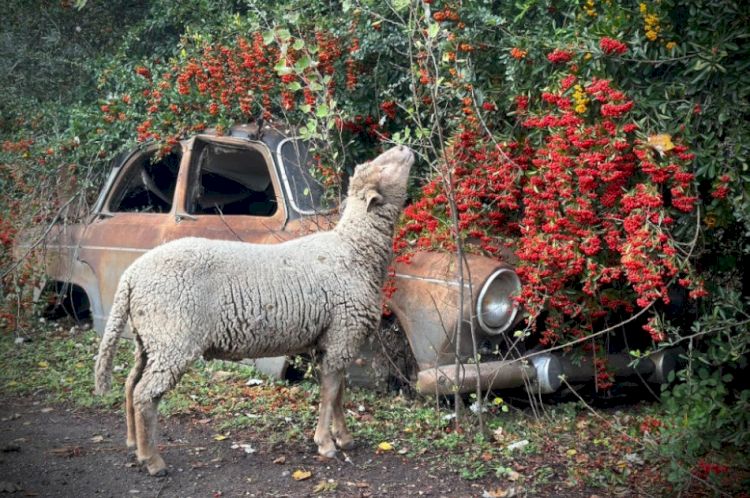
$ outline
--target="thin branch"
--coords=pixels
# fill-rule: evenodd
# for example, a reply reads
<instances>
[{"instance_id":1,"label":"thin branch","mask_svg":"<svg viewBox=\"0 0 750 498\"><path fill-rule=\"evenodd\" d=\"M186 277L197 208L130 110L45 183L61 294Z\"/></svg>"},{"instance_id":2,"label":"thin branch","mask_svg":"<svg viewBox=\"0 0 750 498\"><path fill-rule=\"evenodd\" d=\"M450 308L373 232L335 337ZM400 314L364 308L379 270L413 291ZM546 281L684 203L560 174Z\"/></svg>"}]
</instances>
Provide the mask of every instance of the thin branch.
<instances>
[{"instance_id":1,"label":"thin branch","mask_svg":"<svg viewBox=\"0 0 750 498\"><path fill-rule=\"evenodd\" d=\"M9 274L16 269L21 262L27 258L36 247L44 241L46 237L52 229L55 226L63 211L80 195L81 191L79 190L66 202L59 209L55 216L41 235L34 243L30 245L27 251L19 258L0 276L0 280L4 279Z\"/></svg>"}]
</instances>

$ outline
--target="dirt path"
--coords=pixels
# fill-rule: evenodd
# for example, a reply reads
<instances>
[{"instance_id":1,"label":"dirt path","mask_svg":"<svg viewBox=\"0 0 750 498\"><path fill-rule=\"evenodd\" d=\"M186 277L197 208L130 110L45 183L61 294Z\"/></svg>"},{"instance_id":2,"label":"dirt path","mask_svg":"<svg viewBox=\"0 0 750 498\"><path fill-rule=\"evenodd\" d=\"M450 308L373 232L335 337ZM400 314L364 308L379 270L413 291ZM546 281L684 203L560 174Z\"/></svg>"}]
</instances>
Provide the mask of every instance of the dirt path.
<instances>
[{"instance_id":1,"label":"dirt path","mask_svg":"<svg viewBox=\"0 0 750 498\"><path fill-rule=\"evenodd\" d=\"M431 463L407 459L395 454L377 454L370 448L358 448L337 459L323 460L317 457L313 444L272 447L240 431L219 442L209 422L186 418L162 418L160 439L163 444L163 455L169 466L169 475L164 478L152 478L136 464L124 445L124 417L106 412L72 410L62 405L50 405L35 400L0 397L0 496L89 497L146 497L323 496L424 496L447 497L480 496L494 485L492 481L468 482L451 473L435 469ZM310 471L311 475L307 480L295 481L291 475L297 470ZM241 444L250 444L254 451L249 454Z\"/></svg>"}]
</instances>

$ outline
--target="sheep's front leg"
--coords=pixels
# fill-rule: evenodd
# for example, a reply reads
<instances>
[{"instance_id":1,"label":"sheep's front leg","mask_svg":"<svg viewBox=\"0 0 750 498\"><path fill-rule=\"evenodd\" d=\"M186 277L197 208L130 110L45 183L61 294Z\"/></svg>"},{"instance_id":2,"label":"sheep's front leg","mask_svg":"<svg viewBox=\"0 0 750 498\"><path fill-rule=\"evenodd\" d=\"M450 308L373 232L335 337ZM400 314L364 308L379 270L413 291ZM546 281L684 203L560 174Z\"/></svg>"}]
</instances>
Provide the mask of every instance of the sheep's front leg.
<instances>
[{"instance_id":1,"label":"sheep's front leg","mask_svg":"<svg viewBox=\"0 0 750 498\"><path fill-rule=\"evenodd\" d=\"M345 416L343 407L343 403L345 387L345 377L342 376L339 389L334 404L333 409L332 432L337 446L343 450L354 448L354 440L351 434L346 427Z\"/></svg>"},{"instance_id":2,"label":"sheep's front leg","mask_svg":"<svg viewBox=\"0 0 750 498\"><path fill-rule=\"evenodd\" d=\"M320 405L318 422L314 437L314 441L318 446L318 453L323 456L329 458L333 458L336 453L336 447L330 431L330 426L336 400L342 385L343 375L342 371L328 372L324 371L321 376L320 389Z\"/></svg>"}]
</instances>

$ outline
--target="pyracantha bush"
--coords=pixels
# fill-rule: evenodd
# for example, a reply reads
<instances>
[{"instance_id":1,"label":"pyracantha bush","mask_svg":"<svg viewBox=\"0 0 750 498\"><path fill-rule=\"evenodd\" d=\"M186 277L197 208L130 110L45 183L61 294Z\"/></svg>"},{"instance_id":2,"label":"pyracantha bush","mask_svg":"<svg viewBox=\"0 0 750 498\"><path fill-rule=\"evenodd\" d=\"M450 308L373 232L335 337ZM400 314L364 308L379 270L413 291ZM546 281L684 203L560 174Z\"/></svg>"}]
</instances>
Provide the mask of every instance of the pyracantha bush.
<instances>
[{"instance_id":1,"label":"pyracantha bush","mask_svg":"<svg viewBox=\"0 0 750 498\"><path fill-rule=\"evenodd\" d=\"M401 261L407 261L413 249L452 248L451 217L444 178L451 178L461 234L479 250L496 255L505 246L513 250L518 259L518 271L525 285L518 299L534 320L546 309L540 341L543 345L592 333L598 320L614 311L632 312L658 301L669 303L669 286L677 285L689 288L693 299L706 293L689 268L679 240L672 236L676 223L694 212L697 198L693 190L694 177L689 168L694 156L682 145L658 149L647 144L630 114L634 102L608 80L595 78L582 82L574 72L562 77L552 90L533 95L533 113L526 97L519 97L518 119L527 132L521 140L503 144L477 125L466 125L452 137L444 174L422 187L423 197L405 209L405 220L394 245ZM661 332L649 324L645 327L656 341L663 339ZM561 61L559 53L551 62Z\"/></svg>"}]
</instances>

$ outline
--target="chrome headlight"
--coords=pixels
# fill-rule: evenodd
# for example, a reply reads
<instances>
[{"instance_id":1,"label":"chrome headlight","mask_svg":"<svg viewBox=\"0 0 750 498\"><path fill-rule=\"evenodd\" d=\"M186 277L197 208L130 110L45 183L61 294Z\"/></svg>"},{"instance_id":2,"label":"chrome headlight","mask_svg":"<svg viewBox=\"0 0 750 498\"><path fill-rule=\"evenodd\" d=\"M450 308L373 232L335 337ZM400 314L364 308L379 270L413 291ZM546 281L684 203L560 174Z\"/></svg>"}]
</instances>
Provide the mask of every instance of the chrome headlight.
<instances>
[{"instance_id":1,"label":"chrome headlight","mask_svg":"<svg viewBox=\"0 0 750 498\"><path fill-rule=\"evenodd\" d=\"M500 334L509 328L514 322L519 308L513 299L521 289L521 281L514 270L506 268L501 268L496 271L485 281L478 298L476 307L478 322L481 328L488 334Z\"/></svg>"}]
</instances>

